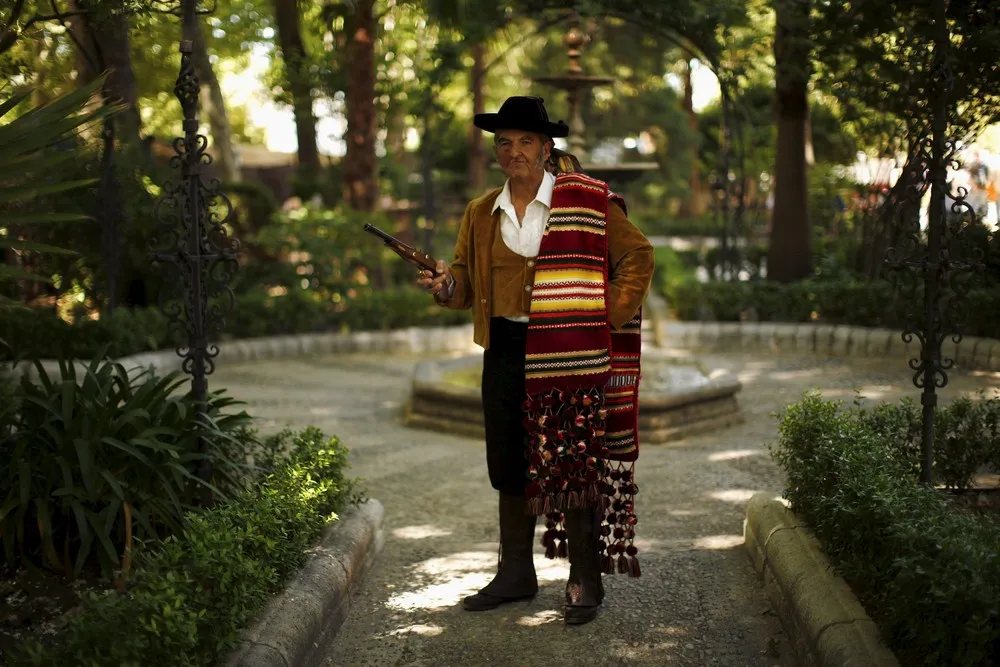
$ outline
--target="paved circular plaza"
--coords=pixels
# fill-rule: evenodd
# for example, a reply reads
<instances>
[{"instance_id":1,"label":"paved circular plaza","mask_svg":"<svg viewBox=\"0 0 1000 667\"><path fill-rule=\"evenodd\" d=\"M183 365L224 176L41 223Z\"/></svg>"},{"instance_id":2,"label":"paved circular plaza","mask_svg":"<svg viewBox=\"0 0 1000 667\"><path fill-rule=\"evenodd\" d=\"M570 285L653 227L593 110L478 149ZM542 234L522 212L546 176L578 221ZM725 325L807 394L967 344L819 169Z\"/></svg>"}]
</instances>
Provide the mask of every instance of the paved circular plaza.
<instances>
[{"instance_id":1,"label":"paved circular plaza","mask_svg":"<svg viewBox=\"0 0 1000 667\"><path fill-rule=\"evenodd\" d=\"M542 590L535 600L476 614L462 611L459 600L489 582L497 562L496 496L487 479L482 441L403 427L399 418L418 356L338 355L224 364L209 381L247 404L263 432L314 425L341 438L351 450L352 473L363 478L366 492L386 506L386 543L353 602L347 621L325 651L327 665L350 667L397 665L417 666L708 665L792 665L789 644L754 575L743 547L742 526L746 501L757 491L781 492L782 472L770 461L766 446L777 435L773 413L814 387L830 397L853 401L857 391L868 400L895 400L904 395L918 397L904 363L896 360L740 355L702 355L706 368L727 368L742 380L741 404L746 423L667 446L643 447L637 467L640 488L638 540L644 576L637 580L618 575L605 577L608 594L601 617L589 625L568 628L560 621L567 562L546 560L536 546L536 565ZM943 394L945 400L983 388L1000 387L1000 374L955 372Z\"/></svg>"}]
</instances>

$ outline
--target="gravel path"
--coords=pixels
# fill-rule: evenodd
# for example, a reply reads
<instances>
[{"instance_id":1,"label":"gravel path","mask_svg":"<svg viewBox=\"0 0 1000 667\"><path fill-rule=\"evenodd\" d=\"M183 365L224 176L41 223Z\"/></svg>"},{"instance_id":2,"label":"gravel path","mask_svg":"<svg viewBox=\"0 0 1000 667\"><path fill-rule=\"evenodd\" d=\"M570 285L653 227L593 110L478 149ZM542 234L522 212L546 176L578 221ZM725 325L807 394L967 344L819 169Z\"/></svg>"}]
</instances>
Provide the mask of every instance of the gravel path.
<instances>
[{"instance_id":1,"label":"gravel path","mask_svg":"<svg viewBox=\"0 0 1000 667\"><path fill-rule=\"evenodd\" d=\"M636 581L618 575L606 577L607 597L602 616L586 626L566 627L560 622L563 586L568 569L566 561L547 561L536 546L536 564L542 589L535 600L476 615L461 610L460 599L488 582L495 568L497 555L496 495L488 483L482 442L470 439L407 429L398 422L416 357L356 355L265 361L223 366L211 380L213 387L227 387L232 396L246 401L264 431L315 424L350 446L354 474L364 477L366 490L386 506L386 545L354 601L348 620L326 650L326 666L351 667L399 665L415 666L708 665L793 665L786 639L754 576L741 542L745 501L756 491L781 492L783 475L767 456L766 444L775 437L773 413L811 387L850 402L859 388L863 396L882 401L916 394L900 362L785 356L712 355L701 357L707 368L727 368L745 383L740 397L747 423L670 446L645 447L637 464L640 556L644 575ZM954 374L944 397L1000 384L1000 374Z\"/></svg>"}]
</instances>

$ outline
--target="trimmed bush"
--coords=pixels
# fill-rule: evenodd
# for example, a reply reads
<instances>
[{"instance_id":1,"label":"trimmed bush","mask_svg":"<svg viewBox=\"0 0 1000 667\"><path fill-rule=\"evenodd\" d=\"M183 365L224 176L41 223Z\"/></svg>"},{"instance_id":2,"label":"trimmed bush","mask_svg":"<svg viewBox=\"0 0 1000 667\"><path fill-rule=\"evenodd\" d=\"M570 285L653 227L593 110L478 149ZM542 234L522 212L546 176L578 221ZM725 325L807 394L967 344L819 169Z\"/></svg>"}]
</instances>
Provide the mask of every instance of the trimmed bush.
<instances>
[{"instance_id":1,"label":"trimmed bush","mask_svg":"<svg viewBox=\"0 0 1000 667\"><path fill-rule=\"evenodd\" d=\"M889 282L870 282L851 280L807 281L783 285L765 281L700 283L685 281L676 283L664 293L677 317L682 320L699 320L706 311L717 321L738 321L746 319L781 322L809 322L874 327L903 328L896 308L897 298ZM966 335L1000 338L1000 322L994 314L1000 311L1000 289L972 289L963 297L962 308L969 318L963 329Z\"/></svg>"},{"instance_id":2,"label":"trimmed bush","mask_svg":"<svg viewBox=\"0 0 1000 667\"><path fill-rule=\"evenodd\" d=\"M235 308L226 318L226 327L219 339L235 339L310 333L393 329L414 326L447 326L471 322L471 312L448 309L437 306L428 295L414 287L383 290L358 290L353 296L335 301L325 300L311 290L291 289L285 295L271 296L258 290L237 297ZM112 358L161 349L169 349L173 345L165 317L156 309L122 309L109 319L85 320L70 324L48 311L11 310L0 313L0 355L1 360L45 358L91 358L105 347Z\"/></svg>"},{"instance_id":3,"label":"trimmed bush","mask_svg":"<svg viewBox=\"0 0 1000 667\"><path fill-rule=\"evenodd\" d=\"M35 643L7 660L10 666L75 665L82 667L142 667L162 656L177 667L202 667L215 664L235 646L240 630L249 624L294 571L304 563L307 550L344 504L358 501L351 481L344 476L348 452L336 438L327 439L319 429L309 428L296 435L286 432L272 438L269 449L291 448L290 456L258 486L243 492L226 505L189 517L185 531L138 555L135 575L124 592L110 591L86 597L81 614L73 617L51 644Z\"/></svg>"},{"instance_id":4,"label":"trimmed bush","mask_svg":"<svg viewBox=\"0 0 1000 667\"><path fill-rule=\"evenodd\" d=\"M824 401L818 394L810 394L780 414L779 438L771 453L788 475L786 495L798 516L808 523L843 576L848 580L904 665L990 665L1000 653L1000 522L959 509L940 491L919 484L914 456L919 440L919 413L913 404L841 411L841 402ZM964 477L972 463L954 458L956 444L947 442L949 435L999 450L995 420L997 402L976 405L960 404L941 409L941 443L936 453L937 470L959 469L954 479Z\"/></svg>"},{"instance_id":5,"label":"trimmed bush","mask_svg":"<svg viewBox=\"0 0 1000 667\"><path fill-rule=\"evenodd\" d=\"M144 309L118 309L112 317L95 320L80 320L73 324L67 323L51 311L37 311L25 309L5 309L0 314L0 359L9 360L20 356L24 358L62 358L91 359L100 350L106 347L109 355L114 358L163 348L170 344L166 317L157 309Z\"/></svg>"}]
</instances>

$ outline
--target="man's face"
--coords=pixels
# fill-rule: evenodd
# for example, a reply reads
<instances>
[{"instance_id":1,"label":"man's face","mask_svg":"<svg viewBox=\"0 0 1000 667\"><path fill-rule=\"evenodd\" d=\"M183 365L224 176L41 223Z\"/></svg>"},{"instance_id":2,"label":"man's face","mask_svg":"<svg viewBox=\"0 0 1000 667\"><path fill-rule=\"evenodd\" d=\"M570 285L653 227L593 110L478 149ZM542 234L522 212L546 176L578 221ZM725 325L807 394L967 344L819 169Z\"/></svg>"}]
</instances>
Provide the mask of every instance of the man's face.
<instances>
[{"instance_id":1,"label":"man's face","mask_svg":"<svg viewBox=\"0 0 1000 667\"><path fill-rule=\"evenodd\" d=\"M538 177L543 171L550 154L549 144L537 133L518 130L499 130L496 137L495 149L498 162L502 170L509 178L517 180L531 180Z\"/></svg>"}]
</instances>

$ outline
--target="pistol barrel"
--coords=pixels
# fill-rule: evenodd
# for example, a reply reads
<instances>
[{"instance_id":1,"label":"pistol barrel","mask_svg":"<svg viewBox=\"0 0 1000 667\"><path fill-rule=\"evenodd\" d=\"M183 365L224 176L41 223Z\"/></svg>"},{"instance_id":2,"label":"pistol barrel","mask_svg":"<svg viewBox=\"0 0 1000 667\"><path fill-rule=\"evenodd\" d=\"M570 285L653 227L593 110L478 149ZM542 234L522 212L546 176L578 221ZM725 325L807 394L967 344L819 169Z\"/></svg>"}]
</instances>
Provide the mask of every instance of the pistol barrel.
<instances>
[{"instance_id":1,"label":"pistol barrel","mask_svg":"<svg viewBox=\"0 0 1000 667\"><path fill-rule=\"evenodd\" d=\"M388 243L395 241L396 239L390 235L378 228L371 224L365 224L364 231L371 233L376 236L380 238L384 241Z\"/></svg>"}]
</instances>

